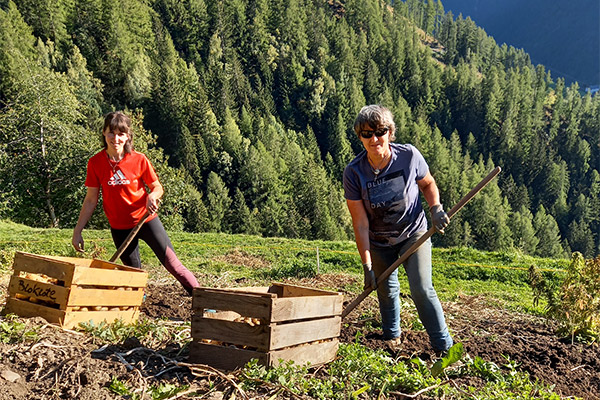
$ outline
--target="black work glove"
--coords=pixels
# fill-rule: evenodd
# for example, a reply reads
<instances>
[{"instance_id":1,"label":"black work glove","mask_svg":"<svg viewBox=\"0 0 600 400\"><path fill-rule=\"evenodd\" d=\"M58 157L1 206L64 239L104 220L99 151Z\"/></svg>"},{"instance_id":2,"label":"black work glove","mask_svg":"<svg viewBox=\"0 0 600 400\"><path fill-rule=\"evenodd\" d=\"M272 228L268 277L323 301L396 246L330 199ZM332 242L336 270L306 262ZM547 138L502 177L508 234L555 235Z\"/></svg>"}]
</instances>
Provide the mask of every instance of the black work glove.
<instances>
[{"instance_id":1,"label":"black work glove","mask_svg":"<svg viewBox=\"0 0 600 400\"><path fill-rule=\"evenodd\" d=\"M372 268L372 264L370 263L364 263L363 265L364 277L364 289L370 288L374 291L377 287L377 280L374 272Z\"/></svg>"},{"instance_id":2,"label":"black work glove","mask_svg":"<svg viewBox=\"0 0 600 400\"><path fill-rule=\"evenodd\" d=\"M447 214L444 210L442 204L431 206L430 211L433 225L438 232L443 234L445 228L449 225L450 220Z\"/></svg>"}]
</instances>

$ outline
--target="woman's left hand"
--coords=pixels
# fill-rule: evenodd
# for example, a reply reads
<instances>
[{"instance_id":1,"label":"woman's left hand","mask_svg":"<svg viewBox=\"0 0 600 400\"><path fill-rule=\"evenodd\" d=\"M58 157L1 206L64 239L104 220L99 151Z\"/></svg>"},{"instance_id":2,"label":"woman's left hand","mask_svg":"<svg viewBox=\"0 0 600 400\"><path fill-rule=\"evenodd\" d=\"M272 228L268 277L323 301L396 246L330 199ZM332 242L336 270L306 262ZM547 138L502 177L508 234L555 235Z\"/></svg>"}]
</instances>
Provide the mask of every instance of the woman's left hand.
<instances>
[{"instance_id":1,"label":"woman's left hand","mask_svg":"<svg viewBox=\"0 0 600 400\"><path fill-rule=\"evenodd\" d=\"M147 204L146 206L149 213L152 214L156 213L158 211L160 203L160 199L155 198L151 192L148 196L147 200Z\"/></svg>"}]
</instances>

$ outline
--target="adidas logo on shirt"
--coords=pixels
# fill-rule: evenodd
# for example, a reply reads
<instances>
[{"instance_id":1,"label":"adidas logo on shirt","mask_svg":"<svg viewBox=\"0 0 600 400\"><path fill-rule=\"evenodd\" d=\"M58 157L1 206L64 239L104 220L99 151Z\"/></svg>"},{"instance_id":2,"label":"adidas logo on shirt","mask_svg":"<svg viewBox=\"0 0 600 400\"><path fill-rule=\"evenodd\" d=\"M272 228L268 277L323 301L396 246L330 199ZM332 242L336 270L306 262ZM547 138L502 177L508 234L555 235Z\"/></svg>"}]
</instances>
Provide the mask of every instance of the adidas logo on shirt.
<instances>
[{"instance_id":1,"label":"adidas logo on shirt","mask_svg":"<svg viewBox=\"0 0 600 400\"><path fill-rule=\"evenodd\" d=\"M119 185L125 185L130 184L130 180L127 179L124 175L121 170L117 170L112 177L108 180L108 185L112 186Z\"/></svg>"}]
</instances>

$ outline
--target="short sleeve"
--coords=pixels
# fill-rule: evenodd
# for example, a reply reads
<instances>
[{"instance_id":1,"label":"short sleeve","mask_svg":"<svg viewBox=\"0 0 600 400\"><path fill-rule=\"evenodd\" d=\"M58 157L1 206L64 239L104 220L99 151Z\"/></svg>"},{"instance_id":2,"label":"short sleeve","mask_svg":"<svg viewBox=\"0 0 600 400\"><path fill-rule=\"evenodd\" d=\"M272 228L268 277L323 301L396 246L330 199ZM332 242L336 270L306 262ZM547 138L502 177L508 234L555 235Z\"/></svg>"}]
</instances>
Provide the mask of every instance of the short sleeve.
<instances>
[{"instance_id":1,"label":"short sleeve","mask_svg":"<svg viewBox=\"0 0 600 400\"><path fill-rule=\"evenodd\" d=\"M99 177L95 170L93 166L94 162L94 158L90 158L88 161L87 166L87 172L86 176L85 185L87 187L98 187L98 189L101 185Z\"/></svg>"},{"instance_id":2,"label":"short sleeve","mask_svg":"<svg viewBox=\"0 0 600 400\"><path fill-rule=\"evenodd\" d=\"M142 177L143 181L147 184L149 184L153 183L158 180L158 177L152 165L148 159L144 154L143 156L143 160L142 162L144 163L143 168Z\"/></svg>"},{"instance_id":3,"label":"short sleeve","mask_svg":"<svg viewBox=\"0 0 600 400\"><path fill-rule=\"evenodd\" d=\"M344 171L343 178L344 195L346 199L351 200L361 200L362 198L360 187L360 183L359 178L357 173L349 167L346 167Z\"/></svg>"},{"instance_id":4,"label":"short sleeve","mask_svg":"<svg viewBox=\"0 0 600 400\"><path fill-rule=\"evenodd\" d=\"M416 172L416 180L421 180L426 176L429 171L429 167L424 158L417 148L411 145L413 153L413 167Z\"/></svg>"}]
</instances>

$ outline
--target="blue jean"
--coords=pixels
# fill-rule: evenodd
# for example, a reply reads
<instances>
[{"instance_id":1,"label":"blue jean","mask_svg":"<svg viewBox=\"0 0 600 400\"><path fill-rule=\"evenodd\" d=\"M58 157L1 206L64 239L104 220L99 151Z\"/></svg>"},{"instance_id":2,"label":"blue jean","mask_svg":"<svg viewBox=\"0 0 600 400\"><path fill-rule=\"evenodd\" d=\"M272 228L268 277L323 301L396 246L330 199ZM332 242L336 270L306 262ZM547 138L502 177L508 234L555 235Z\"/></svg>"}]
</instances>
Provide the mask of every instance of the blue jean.
<instances>
[{"instance_id":1,"label":"blue jean","mask_svg":"<svg viewBox=\"0 0 600 400\"><path fill-rule=\"evenodd\" d=\"M419 317L429 336L431 345L435 351L443 351L452 347L453 341L448 331L442 307L432 283L431 241L429 238L421 247L406 260L404 265L410 288L411 295L417 310ZM384 282L378 285L377 292L381 314L384 339L392 339L400 336L401 332L400 325L400 303L399 299L400 287L398 279L398 270L396 269ZM371 246L370 250L374 272L378 276L396 261L413 243L419 239L421 235L416 235L395 247L385 248Z\"/></svg>"}]
</instances>

